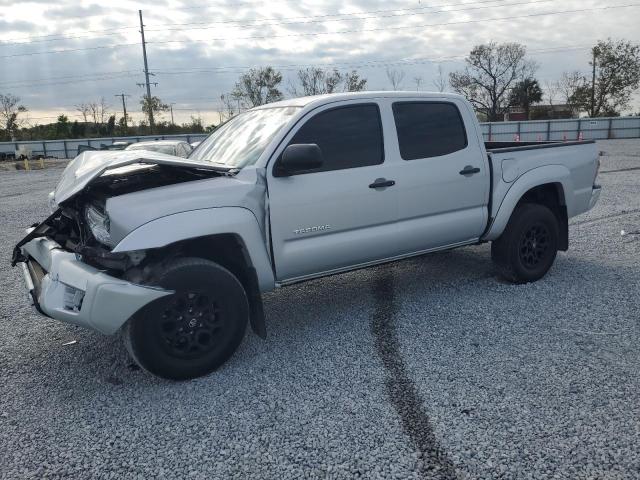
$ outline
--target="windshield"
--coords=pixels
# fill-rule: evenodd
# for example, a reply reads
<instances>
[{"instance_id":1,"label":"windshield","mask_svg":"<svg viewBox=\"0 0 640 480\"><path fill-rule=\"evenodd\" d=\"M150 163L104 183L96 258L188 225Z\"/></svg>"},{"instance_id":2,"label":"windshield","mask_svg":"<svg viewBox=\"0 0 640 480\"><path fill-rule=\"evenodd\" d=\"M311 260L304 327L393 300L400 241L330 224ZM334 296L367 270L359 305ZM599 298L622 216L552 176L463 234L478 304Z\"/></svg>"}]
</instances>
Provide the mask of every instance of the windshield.
<instances>
[{"instance_id":1,"label":"windshield","mask_svg":"<svg viewBox=\"0 0 640 480\"><path fill-rule=\"evenodd\" d=\"M291 118L302 107L276 107L249 111L242 114L232 119L220 127L199 145L190 156L191 160L211 162L233 168L241 168L255 164L262 153L272 139L282 127L288 123Z\"/></svg>"},{"instance_id":2,"label":"windshield","mask_svg":"<svg viewBox=\"0 0 640 480\"><path fill-rule=\"evenodd\" d=\"M126 148L126 150L145 150L158 152L171 155L175 155L175 148L173 145L159 144L150 144L133 144Z\"/></svg>"}]
</instances>

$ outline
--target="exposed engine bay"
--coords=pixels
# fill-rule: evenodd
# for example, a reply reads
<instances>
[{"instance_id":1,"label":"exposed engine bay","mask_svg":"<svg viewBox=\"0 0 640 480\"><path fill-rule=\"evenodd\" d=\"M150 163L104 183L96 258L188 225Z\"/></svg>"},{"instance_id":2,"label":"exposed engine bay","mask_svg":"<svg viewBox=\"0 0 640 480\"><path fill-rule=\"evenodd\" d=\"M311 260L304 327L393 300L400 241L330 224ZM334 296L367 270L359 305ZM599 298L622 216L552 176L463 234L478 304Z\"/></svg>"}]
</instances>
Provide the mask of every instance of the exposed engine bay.
<instances>
[{"instance_id":1,"label":"exposed engine bay","mask_svg":"<svg viewBox=\"0 0 640 480\"><path fill-rule=\"evenodd\" d=\"M20 247L35 238L46 236L58 243L65 250L76 253L85 263L99 269L108 271L113 275L120 277L126 271L141 264L149 252L123 252L115 253L111 251L112 245L99 236L100 219L108 218L105 214L105 206L107 199L121 195L185 182L204 179L222 175L219 171L150 164L133 164L106 171L88 185L77 195L65 201L42 223L33 225L34 229L14 247L12 264L25 260L20 252ZM101 226L108 230L108 224Z\"/></svg>"}]
</instances>

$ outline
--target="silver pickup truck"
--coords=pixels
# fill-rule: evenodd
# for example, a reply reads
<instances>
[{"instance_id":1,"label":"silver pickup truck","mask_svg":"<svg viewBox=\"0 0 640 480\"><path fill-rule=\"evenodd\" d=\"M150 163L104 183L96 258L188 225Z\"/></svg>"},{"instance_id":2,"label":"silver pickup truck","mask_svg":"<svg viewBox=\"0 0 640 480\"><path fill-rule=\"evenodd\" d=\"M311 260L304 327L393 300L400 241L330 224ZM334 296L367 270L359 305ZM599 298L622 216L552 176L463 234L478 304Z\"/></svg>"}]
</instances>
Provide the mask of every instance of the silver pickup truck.
<instances>
[{"instance_id":1,"label":"silver pickup truck","mask_svg":"<svg viewBox=\"0 0 640 480\"><path fill-rule=\"evenodd\" d=\"M259 336L266 335L261 293L297 282L441 250L491 241L491 255L502 275L511 282L532 282L545 275L559 251L568 249L568 219L592 208L601 194L596 182L599 164L595 142L484 142L473 109L464 99L456 95L409 92L363 92L291 99L251 109L218 128L185 159L150 151L83 152L69 164L50 199L52 214L43 222L32 227L14 249L13 263L21 266L33 306L46 316L108 334L122 333L132 357L147 371L166 378L183 379L208 374L227 360L241 343L248 323Z\"/></svg>"}]
</instances>

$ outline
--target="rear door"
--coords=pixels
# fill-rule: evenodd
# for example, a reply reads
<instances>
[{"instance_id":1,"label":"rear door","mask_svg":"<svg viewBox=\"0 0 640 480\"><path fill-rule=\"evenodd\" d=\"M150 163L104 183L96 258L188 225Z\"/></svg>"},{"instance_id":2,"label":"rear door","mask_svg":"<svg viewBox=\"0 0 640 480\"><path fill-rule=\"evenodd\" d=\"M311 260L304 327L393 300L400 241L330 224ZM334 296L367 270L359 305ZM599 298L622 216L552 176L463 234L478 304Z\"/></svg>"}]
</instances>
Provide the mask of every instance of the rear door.
<instances>
[{"instance_id":1,"label":"rear door","mask_svg":"<svg viewBox=\"0 0 640 480\"><path fill-rule=\"evenodd\" d=\"M393 223L397 217L397 192L393 186L375 187L376 181L392 178L391 167L385 159L385 144L391 129L383 121L377 101L364 100L329 103L310 112L288 133L274 158L278 158L288 144L316 143L322 151L325 164L316 170L289 176L278 176L278 170L272 161L268 169L268 187L272 245L278 281L292 281L335 271L385 258L393 251Z\"/></svg>"},{"instance_id":2,"label":"rear door","mask_svg":"<svg viewBox=\"0 0 640 480\"><path fill-rule=\"evenodd\" d=\"M398 141L387 150L399 159L397 178L399 201L398 224L398 240L408 252L415 252L470 242L478 239L486 225L489 190L489 177L488 164L476 134L476 121L463 102L449 98L441 100L422 99L390 100Z\"/></svg>"}]
</instances>

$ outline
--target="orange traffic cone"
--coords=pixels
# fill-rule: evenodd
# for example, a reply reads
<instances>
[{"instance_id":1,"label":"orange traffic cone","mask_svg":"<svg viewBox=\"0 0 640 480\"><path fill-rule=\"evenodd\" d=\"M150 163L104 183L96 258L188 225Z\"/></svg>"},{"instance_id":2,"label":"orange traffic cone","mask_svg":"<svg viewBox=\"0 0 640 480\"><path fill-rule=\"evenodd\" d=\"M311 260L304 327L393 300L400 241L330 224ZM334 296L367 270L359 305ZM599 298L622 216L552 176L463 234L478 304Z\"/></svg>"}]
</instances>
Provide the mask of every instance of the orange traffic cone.
<instances>
[{"instance_id":1,"label":"orange traffic cone","mask_svg":"<svg viewBox=\"0 0 640 480\"><path fill-rule=\"evenodd\" d=\"M520 135L518 134L516 134L514 138L515 143L516 142L520 142Z\"/></svg>"}]
</instances>

